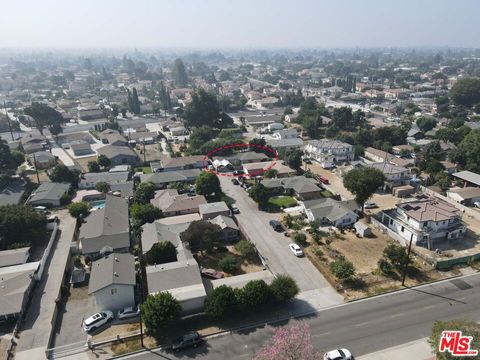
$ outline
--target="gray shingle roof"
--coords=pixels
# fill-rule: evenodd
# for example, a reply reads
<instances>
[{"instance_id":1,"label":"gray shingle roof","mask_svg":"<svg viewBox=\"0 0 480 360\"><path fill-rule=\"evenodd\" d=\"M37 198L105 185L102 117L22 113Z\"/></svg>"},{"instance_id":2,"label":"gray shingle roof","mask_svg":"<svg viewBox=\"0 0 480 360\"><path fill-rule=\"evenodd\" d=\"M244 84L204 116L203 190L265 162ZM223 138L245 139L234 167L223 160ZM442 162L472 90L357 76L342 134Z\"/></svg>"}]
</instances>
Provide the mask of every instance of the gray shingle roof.
<instances>
[{"instance_id":1,"label":"gray shingle roof","mask_svg":"<svg viewBox=\"0 0 480 360\"><path fill-rule=\"evenodd\" d=\"M229 211L229 209L227 205L224 201L219 201L221 202L216 202L204 204L199 205L199 210L200 214L205 214L218 212Z\"/></svg>"},{"instance_id":2,"label":"gray shingle roof","mask_svg":"<svg viewBox=\"0 0 480 360\"><path fill-rule=\"evenodd\" d=\"M31 247L25 247L21 248L1 251L0 252L0 267L10 266L17 265L25 263L26 257L29 252L30 248Z\"/></svg>"},{"instance_id":3,"label":"gray shingle roof","mask_svg":"<svg viewBox=\"0 0 480 360\"><path fill-rule=\"evenodd\" d=\"M461 172L454 173L453 176L454 176L461 179L476 185L479 186L480 186L480 175L470 171L459 171Z\"/></svg>"},{"instance_id":4,"label":"gray shingle roof","mask_svg":"<svg viewBox=\"0 0 480 360\"><path fill-rule=\"evenodd\" d=\"M141 182L151 182L155 184L167 184L172 182L185 181L192 181L202 172L198 169L191 169L187 170L171 171L157 173L145 174L140 175Z\"/></svg>"},{"instance_id":5,"label":"gray shingle roof","mask_svg":"<svg viewBox=\"0 0 480 360\"><path fill-rule=\"evenodd\" d=\"M292 189L298 194L299 194L317 191L320 192L320 188L317 186L318 182L316 180L302 176L296 176L292 177L283 178L275 179L266 179L261 182L265 187L270 188L274 188L281 187L285 189Z\"/></svg>"},{"instance_id":6,"label":"gray shingle roof","mask_svg":"<svg viewBox=\"0 0 480 360\"><path fill-rule=\"evenodd\" d=\"M51 200L58 201L65 193L69 191L70 187L70 184L63 183L59 183L45 182L40 185L29 198L28 202L39 202Z\"/></svg>"},{"instance_id":7,"label":"gray shingle roof","mask_svg":"<svg viewBox=\"0 0 480 360\"><path fill-rule=\"evenodd\" d=\"M104 155L110 159L114 158L118 156L124 156L137 157L136 153L131 149L127 146L120 146L106 145L106 146L99 148L97 151L99 155Z\"/></svg>"},{"instance_id":8,"label":"gray shingle roof","mask_svg":"<svg viewBox=\"0 0 480 360\"><path fill-rule=\"evenodd\" d=\"M135 285L136 282L135 277L135 271L134 256L130 254L112 253L92 263L92 267L88 293L90 294L102 289L110 285Z\"/></svg>"}]
</instances>

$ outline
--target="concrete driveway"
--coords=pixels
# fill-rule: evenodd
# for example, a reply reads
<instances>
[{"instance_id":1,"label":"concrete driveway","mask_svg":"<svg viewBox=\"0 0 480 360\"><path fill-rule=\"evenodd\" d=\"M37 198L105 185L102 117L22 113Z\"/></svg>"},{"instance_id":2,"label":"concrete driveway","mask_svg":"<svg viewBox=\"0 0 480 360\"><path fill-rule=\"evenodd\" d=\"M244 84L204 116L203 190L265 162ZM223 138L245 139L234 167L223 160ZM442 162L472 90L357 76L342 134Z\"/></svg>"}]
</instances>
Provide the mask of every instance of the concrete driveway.
<instances>
[{"instance_id":1,"label":"concrete driveway","mask_svg":"<svg viewBox=\"0 0 480 360\"><path fill-rule=\"evenodd\" d=\"M343 299L330 285L306 257L296 258L288 247L292 240L286 237L281 233L275 232L269 224L270 220L274 219L278 220L280 214L272 214L258 210L258 206L248 195L244 189L237 185L233 185L230 177L225 177L219 176L222 188L224 193L236 200L236 204L241 213L236 215L240 227L245 236L253 242L266 261L271 271L275 274L286 274L291 276L296 280L301 292L311 292L310 297L316 298L316 294L321 297L321 306L327 306L342 303Z\"/></svg>"}]
</instances>

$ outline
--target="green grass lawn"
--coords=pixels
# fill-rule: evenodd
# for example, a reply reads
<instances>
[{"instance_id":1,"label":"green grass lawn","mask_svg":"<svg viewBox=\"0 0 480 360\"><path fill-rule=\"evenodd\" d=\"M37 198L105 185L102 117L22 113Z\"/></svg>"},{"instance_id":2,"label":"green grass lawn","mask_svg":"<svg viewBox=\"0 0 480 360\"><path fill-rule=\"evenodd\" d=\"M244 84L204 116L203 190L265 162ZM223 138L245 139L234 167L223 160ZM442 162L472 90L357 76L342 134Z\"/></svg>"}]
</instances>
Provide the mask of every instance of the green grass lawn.
<instances>
[{"instance_id":1,"label":"green grass lawn","mask_svg":"<svg viewBox=\"0 0 480 360\"><path fill-rule=\"evenodd\" d=\"M133 170L136 172L144 172L142 173L146 174L152 173L152 171L150 167L137 167Z\"/></svg>"},{"instance_id":2,"label":"green grass lawn","mask_svg":"<svg viewBox=\"0 0 480 360\"><path fill-rule=\"evenodd\" d=\"M321 195L326 198L328 197L332 197L333 195L330 191L326 190L325 190L321 192Z\"/></svg>"},{"instance_id":3,"label":"green grass lawn","mask_svg":"<svg viewBox=\"0 0 480 360\"><path fill-rule=\"evenodd\" d=\"M280 207L290 207L294 206L298 203L297 202L293 197L289 196L274 196L276 197L271 197L268 201L269 204L274 205Z\"/></svg>"}]
</instances>

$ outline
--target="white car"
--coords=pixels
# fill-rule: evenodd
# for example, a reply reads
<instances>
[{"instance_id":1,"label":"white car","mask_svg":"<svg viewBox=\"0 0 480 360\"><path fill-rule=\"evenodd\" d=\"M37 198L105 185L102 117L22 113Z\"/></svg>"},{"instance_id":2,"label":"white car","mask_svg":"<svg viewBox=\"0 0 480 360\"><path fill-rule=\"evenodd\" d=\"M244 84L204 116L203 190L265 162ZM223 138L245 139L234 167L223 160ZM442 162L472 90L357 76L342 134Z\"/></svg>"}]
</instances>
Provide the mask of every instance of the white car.
<instances>
[{"instance_id":1,"label":"white car","mask_svg":"<svg viewBox=\"0 0 480 360\"><path fill-rule=\"evenodd\" d=\"M324 354L324 360L354 360L354 358L350 351L346 349L335 349Z\"/></svg>"},{"instance_id":2,"label":"white car","mask_svg":"<svg viewBox=\"0 0 480 360\"><path fill-rule=\"evenodd\" d=\"M113 312L108 310L105 310L105 311L97 313L91 316L83 321L83 330L88 333L88 332L92 332L99 328L100 327L112 321L114 318Z\"/></svg>"},{"instance_id":3,"label":"white car","mask_svg":"<svg viewBox=\"0 0 480 360\"><path fill-rule=\"evenodd\" d=\"M295 244L296 243L293 243L289 244L289 246L290 250L294 253L295 256L299 257L303 256L303 252L299 245Z\"/></svg>"},{"instance_id":4,"label":"white car","mask_svg":"<svg viewBox=\"0 0 480 360\"><path fill-rule=\"evenodd\" d=\"M117 316L118 319L126 319L139 316L140 314L140 310L139 306L134 306L132 307L127 307L123 309L118 311Z\"/></svg>"},{"instance_id":5,"label":"white car","mask_svg":"<svg viewBox=\"0 0 480 360\"><path fill-rule=\"evenodd\" d=\"M367 209L373 209L378 207L378 205L377 204L373 202L368 201L364 203L364 208Z\"/></svg>"}]
</instances>

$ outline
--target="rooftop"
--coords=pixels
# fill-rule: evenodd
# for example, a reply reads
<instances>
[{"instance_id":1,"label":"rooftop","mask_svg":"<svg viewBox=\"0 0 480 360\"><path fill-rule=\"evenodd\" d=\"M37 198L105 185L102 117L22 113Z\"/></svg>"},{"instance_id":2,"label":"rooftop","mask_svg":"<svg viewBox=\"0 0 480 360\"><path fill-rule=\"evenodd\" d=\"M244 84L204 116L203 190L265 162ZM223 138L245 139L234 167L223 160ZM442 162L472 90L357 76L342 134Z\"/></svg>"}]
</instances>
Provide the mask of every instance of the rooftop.
<instances>
[{"instance_id":1,"label":"rooftop","mask_svg":"<svg viewBox=\"0 0 480 360\"><path fill-rule=\"evenodd\" d=\"M224 201L219 201L221 202L215 202L204 204L199 205L199 208L200 214L214 213L217 212L229 211L229 209L227 205Z\"/></svg>"},{"instance_id":2,"label":"rooftop","mask_svg":"<svg viewBox=\"0 0 480 360\"><path fill-rule=\"evenodd\" d=\"M461 172L454 173L453 176L479 186L480 186L480 175L470 171L459 171Z\"/></svg>"},{"instance_id":3,"label":"rooftop","mask_svg":"<svg viewBox=\"0 0 480 360\"><path fill-rule=\"evenodd\" d=\"M92 266L88 292L90 294L102 289L110 285L135 285L136 282L135 277L135 269L134 256L130 254L116 253L112 253L92 263Z\"/></svg>"},{"instance_id":4,"label":"rooftop","mask_svg":"<svg viewBox=\"0 0 480 360\"><path fill-rule=\"evenodd\" d=\"M437 199L429 198L430 199L397 204L398 208L404 211L406 215L420 222L431 221L442 221L451 219L456 218L458 213L458 209L454 206L446 202Z\"/></svg>"},{"instance_id":5,"label":"rooftop","mask_svg":"<svg viewBox=\"0 0 480 360\"><path fill-rule=\"evenodd\" d=\"M44 182L46 183L41 183L39 187L33 192L28 201L29 202L38 202L48 200L59 200L65 193L69 191L70 187L70 184L64 183L60 183Z\"/></svg>"}]
</instances>

